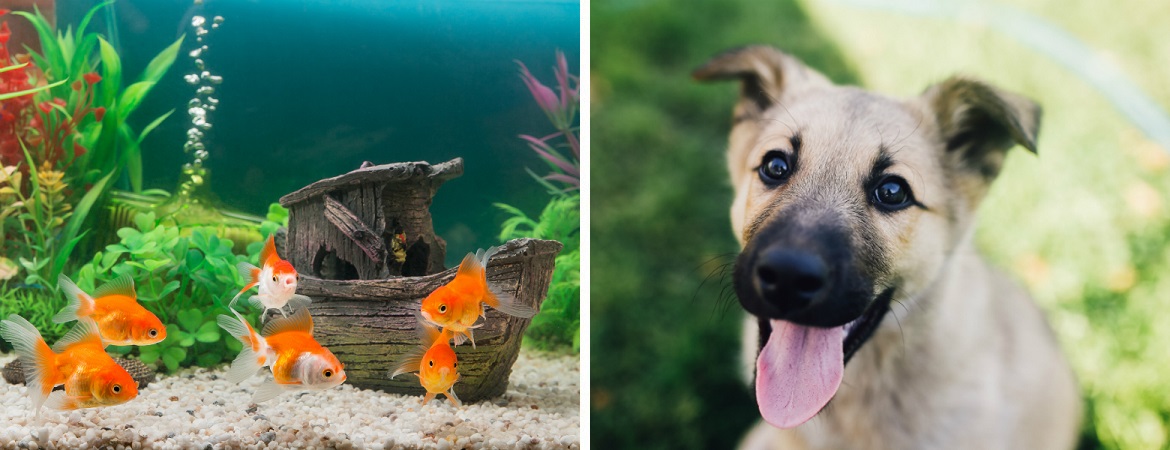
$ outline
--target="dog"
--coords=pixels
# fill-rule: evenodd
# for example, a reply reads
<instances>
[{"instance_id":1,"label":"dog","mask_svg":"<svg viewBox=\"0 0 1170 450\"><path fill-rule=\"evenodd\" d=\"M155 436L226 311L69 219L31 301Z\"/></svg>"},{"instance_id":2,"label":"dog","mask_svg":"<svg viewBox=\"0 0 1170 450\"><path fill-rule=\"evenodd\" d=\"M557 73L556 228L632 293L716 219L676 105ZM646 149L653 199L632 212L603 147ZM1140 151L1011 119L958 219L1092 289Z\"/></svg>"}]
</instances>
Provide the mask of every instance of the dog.
<instances>
[{"instance_id":1,"label":"dog","mask_svg":"<svg viewBox=\"0 0 1170 450\"><path fill-rule=\"evenodd\" d=\"M733 288L747 315L745 326L745 366L763 419L740 444L743 448L826 449L1069 449L1076 443L1082 412L1077 382L1041 310L1021 287L988 265L976 252L972 239L977 209L1002 167L1007 150L1018 144L1035 154L1041 110L1033 101L973 79L956 76L929 87L919 96L900 100L854 87L839 86L791 56L769 46L749 46L720 54L692 72L695 80L739 80L742 89L734 111L727 158L735 195L730 218L741 247L733 269Z\"/></svg>"}]
</instances>

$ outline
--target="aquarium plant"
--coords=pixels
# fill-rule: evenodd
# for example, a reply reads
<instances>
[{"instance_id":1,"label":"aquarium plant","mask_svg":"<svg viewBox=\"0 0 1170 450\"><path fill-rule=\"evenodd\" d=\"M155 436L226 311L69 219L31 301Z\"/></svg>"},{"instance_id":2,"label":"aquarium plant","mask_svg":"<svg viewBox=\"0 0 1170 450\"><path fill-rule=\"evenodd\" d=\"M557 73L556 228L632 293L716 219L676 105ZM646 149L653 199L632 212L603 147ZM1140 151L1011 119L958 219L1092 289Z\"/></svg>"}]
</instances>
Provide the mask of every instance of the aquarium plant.
<instances>
[{"instance_id":1,"label":"aquarium plant","mask_svg":"<svg viewBox=\"0 0 1170 450\"><path fill-rule=\"evenodd\" d=\"M0 184L0 231L3 235L0 276L13 279L20 270L24 273L23 284L36 288L54 288L56 276L64 270L70 256L87 234L84 230L91 211L105 200L110 188L124 180L133 190L140 190L142 174L140 142L170 114L158 117L137 133L126 120L174 62L182 37L159 53L136 80L124 88L120 57L112 45L100 34L86 31L95 13L113 2L96 5L85 15L75 32L71 26L62 31L54 28L39 11L11 13L29 21L37 32L43 50L16 55L7 47L8 29L0 30L0 117L0 165L7 174ZM15 260L19 270L10 270ZM30 90L32 95L16 95Z\"/></svg>"},{"instance_id":2,"label":"aquarium plant","mask_svg":"<svg viewBox=\"0 0 1170 450\"><path fill-rule=\"evenodd\" d=\"M520 76L538 105L553 125L557 132L539 138L525 134L520 135L530 148L549 164L551 172L543 177L532 174L535 178L553 192L578 190L580 186L580 143L576 135L575 117L579 104L579 78L569 73L566 59L563 52L556 51L557 66L553 69L558 85L557 92L544 85L532 75L522 62L516 61L520 68ZM565 186L560 189L552 183L560 183ZM571 157L566 155L564 151L571 153Z\"/></svg>"},{"instance_id":3,"label":"aquarium plant","mask_svg":"<svg viewBox=\"0 0 1170 450\"><path fill-rule=\"evenodd\" d=\"M81 289L87 291L122 276L130 276L135 282L139 301L167 324L167 338L159 344L141 347L111 347L112 352L122 355L136 350L142 362L149 364L158 362L169 371L188 366L212 367L240 351L240 342L222 333L216 323L216 315L227 313L227 304L243 285L239 280L236 265L243 261L258 263L262 242L248 246L248 255L234 254L232 241L219 238L214 227L185 227L150 213L139 213L134 218L135 226L118 229L119 242L108 246L80 269L75 279ZM288 212L274 203L260 229L265 238L287 223Z\"/></svg>"},{"instance_id":4,"label":"aquarium plant","mask_svg":"<svg viewBox=\"0 0 1170 450\"><path fill-rule=\"evenodd\" d=\"M532 238L556 240L565 246L555 261L555 268L547 298L526 332L527 340L540 348L579 350L580 298L580 195L580 143L576 135L575 117L579 104L579 78L569 73L567 62L562 52L557 51L554 72L557 83L557 90L547 87L534 77L523 63L518 61L521 77L537 104L558 131L540 138L522 133L519 137L550 166L550 174L540 176L529 170L535 179L548 189L552 197L536 220L517 208L499 202L495 205L509 216L503 223L499 239L504 242L516 238Z\"/></svg>"}]
</instances>

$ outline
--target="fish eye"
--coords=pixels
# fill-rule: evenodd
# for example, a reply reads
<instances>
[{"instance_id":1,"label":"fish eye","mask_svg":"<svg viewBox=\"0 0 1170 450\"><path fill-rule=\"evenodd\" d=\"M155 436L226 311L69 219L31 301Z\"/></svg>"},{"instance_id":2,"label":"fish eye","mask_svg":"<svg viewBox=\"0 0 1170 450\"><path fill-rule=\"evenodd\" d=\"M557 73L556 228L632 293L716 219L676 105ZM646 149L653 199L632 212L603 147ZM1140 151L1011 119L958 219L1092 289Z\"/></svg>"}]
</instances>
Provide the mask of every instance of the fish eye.
<instances>
[{"instance_id":1,"label":"fish eye","mask_svg":"<svg viewBox=\"0 0 1170 450\"><path fill-rule=\"evenodd\" d=\"M272 278L273 283L274 282L277 282L278 280L277 276L274 275Z\"/></svg>"},{"instance_id":2,"label":"fish eye","mask_svg":"<svg viewBox=\"0 0 1170 450\"><path fill-rule=\"evenodd\" d=\"M328 378L332 376L333 374L333 373L330 369L326 369L323 373L324 377Z\"/></svg>"},{"instance_id":3,"label":"fish eye","mask_svg":"<svg viewBox=\"0 0 1170 450\"><path fill-rule=\"evenodd\" d=\"M429 366L432 367L434 366L434 362L433 360L429 360Z\"/></svg>"},{"instance_id":4,"label":"fish eye","mask_svg":"<svg viewBox=\"0 0 1170 450\"><path fill-rule=\"evenodd\" d=\"M117 394L121 392L121 386L117 384L114 384L112 388L112 392L115 394Z\"/></svg>"},{"instance_id":5,"label":"fish eye","mask_svg":"<svg viewBox=\"0 0 1170 450\"><path fill-rule=\"evenodd\" d=\"M158 333L158 330L156 329L150 329L148 333L150 337L155 338L153 337L157 337Z\"/></svg>"},{"instance_id":6,"label":"fish eye","mask_svg":"<svg viewBox=\"0 0 1170 450\"><path fill-rule=\"evenodd\" d=\"M439 310L440 313L445 313L447 309L447 306L445 305L440 305Z\"/></svg>"},{"instance_id":7,"label":"fish eye","mask_svg":"<svg viewBox=\"0 0 1170 450\"><path fill-rule=\"evenodd\" d=\"M453 367L457 367L457 362L455 363L453 363Z\"/></svg>"}]
</instances>

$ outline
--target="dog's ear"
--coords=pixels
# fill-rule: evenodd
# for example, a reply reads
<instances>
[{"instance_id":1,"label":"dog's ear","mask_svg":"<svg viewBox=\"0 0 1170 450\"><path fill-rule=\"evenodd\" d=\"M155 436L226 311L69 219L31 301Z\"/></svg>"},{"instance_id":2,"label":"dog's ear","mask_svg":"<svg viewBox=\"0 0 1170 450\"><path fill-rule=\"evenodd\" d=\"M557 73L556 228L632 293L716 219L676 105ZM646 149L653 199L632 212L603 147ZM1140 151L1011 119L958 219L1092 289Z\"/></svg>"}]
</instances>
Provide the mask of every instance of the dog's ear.
<instances>
[{"instance_id":1,"label":"dog's ear","mask_svg":"<svg viewBox=\"0 0 1170 450\"><path fill-rule=\"evenodd\" d=\"M758 116L781 100L783 96L806 87L831 85L830 81L822 75L807 67L794 58L770 46L757 45L732 49L716 56L692 72L692 77L698 81L741 80L741 98L736 110L737 119Z\"/></svg>"},{"instance_id":2,"label":"dog's ear","mask_svg":"<svg viewBox=\"0 0 1170 450\"><path fill-rule=\"evenodd\" d=\"M927 88L921 97L929 111L934 116L947 153L953 156L962 170L974 171L990 181L999 173L1008 149L1018 144L1035 153L1037 136L1041 117L1041 108L1034 102L1022 96L1001 90L979 81L958 77L954 77Z\"/></svg>"}]
</instances>

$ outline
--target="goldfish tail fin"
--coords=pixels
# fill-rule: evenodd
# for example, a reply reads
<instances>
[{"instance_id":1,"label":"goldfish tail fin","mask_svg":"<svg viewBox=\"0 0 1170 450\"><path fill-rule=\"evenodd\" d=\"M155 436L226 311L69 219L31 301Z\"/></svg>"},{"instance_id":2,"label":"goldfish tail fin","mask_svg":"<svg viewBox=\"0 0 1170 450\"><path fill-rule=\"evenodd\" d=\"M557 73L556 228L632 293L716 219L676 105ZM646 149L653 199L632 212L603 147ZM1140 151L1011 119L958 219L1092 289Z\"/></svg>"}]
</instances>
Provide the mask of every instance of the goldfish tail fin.
<instances>
[{"instance_id":1,"label":"goldfish tail fin","mask_svg":"<svg viewBox=\"0 0 1170 450\"><path fill-rule=\"evenodd\" d=\"M40 407L48 396L57 382L61 377L56 368L56 355L44 340L37 329L23 317L13 314L6 320L0 321L0 336L12 345L21 362L33 408L39 414Z\"/></svg>"},{"instance_id":2,"label":"goldfish tail fin","mask_svg":"<svg viewBox=\"0 0 1170 450\"><path fill-rule=\"evenodd\" d=\"M404 373L417 372L421 369L422 360L427 348L420 346L403 356L395 365L393 370L388 377L392 379Z\"/></svg>"},{"instance_id":3,"label":"goldfish tail fin","mask_svg":"<svg viewBox=\"0 0 1170 450\"><path fill-rule=\"evenodd\" d=\"M250 347L245 345L238 356L234 359L230 367L226 376L230 383L237 384L257 374L263 365L261 357Z\"/></svg>"},{"instance_id":4,"label":"goldfish tail fin","mask_svg":"<svg viewBox=\"0 0 1170 450\"><path fill-rule=\"evenodd\" d=\"M528 305L523 304L518 301L515 296L499 287L501 286L492 285L484 297L484 303L491 307L509 315L522 318L531 318L537 313L536 309Z\"/></svg>"},{"instance_id":5,"label":"goldfish tail fin","mask_svg":"<svg viewBox=\"0 0 1170 450\"><path fill-rule=\"evenodd\" d=\"M502 248L499 246L494 246L484 250L482 249L477 252L476 256L481 266L486 267L491 257L492 257Z\"/></svg>"},{"instance_id":6,"label":"goldfish tail fin","mask_svg":"<svg viewBox=\"0 0 1170 450\"><path fill-rule=\"evenodd\" d=\"M65 411L80 409L83 401L87 397L71 396L67 395L64 391L54 391L48 397L44 404L45 407L52 410Z\"/></svg>"},{"instance_id":7,"label":"goldfish tail fin","mask_svg":"<svg viewBox=\"0 0 1170 450\"><path fill-rule=\"evenodd\" d=\"M445 394L448 400L453 406L457 407L461 407L462 403L455 393L454 387L450 388Z\"/></svg>"},{"instance_id":8,"label":"goldfish tail fin","mask_svg":"<svg viewBox=\"0 0 1170 450\"><path fill-rule=\"evenodd\" d=\"M66 295L68 303L66 307L52 318L54 323L64 323L77 320L81 317L88 317L93 313L94 305L94 298L85 293L73 282L66 275L62 274L58 278L58 285Z\"/></svg>"},{"instance_id":9,"label":"goldfish tail fin","mask_svg":"<svg viewBox=\"0 0 1170 450\"><path fill-rule=\"evenodd\" d=\"M265 402L278 396L284 392L285 388L278 384L272 379L261 384L253 395L252 402L257 404Z\"/></svg>"},{"instance_id":10,"label":"goldfish tail fin","mask_svg":"<svg viewBox=\"0 0 1170 450\"><path fill-rule=\"evenodd\" d=\"M257 334L251 326L238 313L232 312L236 315L236 319L223 315L218 315L217 320L220 327L241 341L243 348L232 364L227 375L228 380L233 383L239 383L254 375L267 361L268 347L265 339Z\"/></svg>"}]
</instances>

